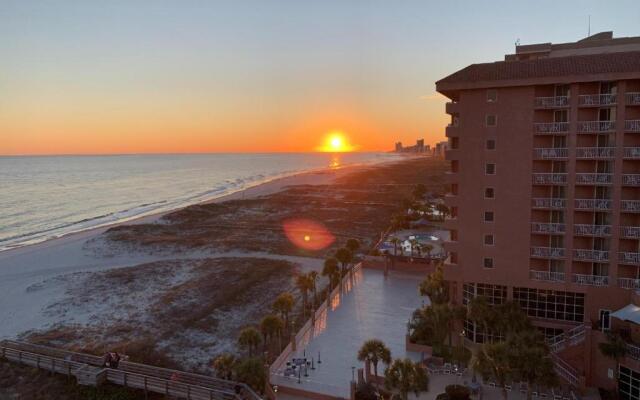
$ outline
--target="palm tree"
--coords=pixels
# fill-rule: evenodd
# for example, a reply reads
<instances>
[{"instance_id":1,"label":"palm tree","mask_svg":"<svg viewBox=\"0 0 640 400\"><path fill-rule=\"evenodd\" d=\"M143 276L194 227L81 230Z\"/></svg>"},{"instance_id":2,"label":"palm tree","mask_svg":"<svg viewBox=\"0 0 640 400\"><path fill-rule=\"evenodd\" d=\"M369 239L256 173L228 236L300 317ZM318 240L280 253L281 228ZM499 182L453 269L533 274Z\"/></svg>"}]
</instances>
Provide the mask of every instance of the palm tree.
<instances>
[{"instance_id":1,"label":"palm tree","mask_svg":"<svg viewBox=\"0 0 640 400\"><path fill-rule=\"evenodd\" d=\"M415 239L411 239L409 240L410 244L410 248L411 256L412 258L414 254L414 250L417 245L418 245L418 241Z\"/></svg>"},{"instance_id":2,"label":"palm tree","mask_svg":"<svg viewBox=\"0 0 640 400\"><path fill-rule=\"evenodd\" d=\"M440 212L441 214L441 218L443 221L446 217L446 216L450 214L450 210L449 209L445 204L439 203L437 204L436 205L436 210Z\"/></svg>"},{"instance_id":3,"label":"palm tree","mask_svg":"<svg viewBox=\"0 0 640 400\"><path fill-rule=\"evenodd\" d=\"M391 360L391 353L387 346L381 341L377 339L371 339L364 342L358 353L358 360L362 362L373 364L374 375L376 378L376 384L378 375L377 372L378 362L382 361L386 365L390 364Z\"/></svg>"},{"instance_id":4,"label":"palm tree","mask_svg":"<svg viewBox=\"0 0 640 400\"><path fill-rule=\"evenodd\" d=\"M429 258L431 257L431 253L433 250L433 245L428 244L424 244L423 246L422 244L422 249L426 254L427 258Z\"/></svg>"},{"instance_id":5,"label":"palm tree","mask_svg":"<svg viewBox=\"0 0 640 400\"><path fill-rule=\"evenodd\" d=\"M329 294L333 289L333 284L336 279L339 272L338 267L338 262L336 258L330 257L324 261L324 266L322 271L322 275L329 278Z\"/></svg>"},{"instance_id":6,"label":"palm tree","mask_svg":"<svg viewBox=\"0 0 640 400\"><path fill-rule=\"evenodd\" d=\"M513 371L515 379L522 381L527 382L527 400L531 400L533 386L538 385L544 387L556 387L558 384L558 378L554 368L554 364L550 356L550 352L543 336L537 329L530 327L530 330L522 331L515 335L510 337L508 341L510 358L509 362Z\"/></svg>"},{"instance_id":7,"label":"palm tree","mask_svg":"<svg viewBox=\"0 0 640 400\"><path fill-rule=\"evenodd\" d=\"M260 329L262 333L264 340L265 346L275 337L281 338L281 333L284 326L284 323L281 318L275 315L270 314L263 318L260 324Z\"/></svg>"},{"instance_id":8,"label":"palm tree","mask_svg":"<svg viewBox=\"0 0 640 400\"><path fill-rule=\"evenodd\" d=\"M345 271L348 265L353 259L353 254L349 249L345 248L341 248L336 251L335 257L341 264L341 277L345 275Z\"/></svg>"},{"instance_id":9,"label":"palm tree","mask_svg":"<svg viewBox=\"0 0 640 400\"><path fill-rule=\"evenodd\" d=\"M468 315L470 320L480 327L485 334L487 334L492 330L496 330L489 327L495 328L496 324L496 314L492 304L490 304L486 297L482 296L477 296L468 303Z\"/></svg>"},{"instance_id":10,"label":"palm tree","mask_svg":"<svg viewBox=\"0 0 640 400\"><path fill-rule=\"evenodd\" d=\"M409 392L412 392L418 397L420 392L427 391L429 382L428 376L424 368L419 363L415 363L406 357L404 360L396 359L385 372L385 385L388 390L398 390L402 400L407 400Z\"/></svg>"},{"instance_id":11,"label":"palm tree","mask_svg":"<svg viewBox=\"0 0 640 400\"><path fill-rule=\"evenodd\" d=\"M259 346L261 341L260 332L253 327L246 327L240 331L238 339L238 345L243 349L248 350L249 357L253 357L253 351Z\"/></svg>"},{"instance_id":12,"label":"palm tree","mask_svg":"<svg viewBox=\"0 0 640 400\"><path fill-rule=\"evenodd\" d=\"M228 354L221 354L214 359L213 363L213 367L215 371L216 377L221 379L232 380L233 376L233 372L237 361L234 355Z\"/></svg>"},{"instance_id":13,"label":"palm tree","mask_svg":"<svg viewBox=\"0 0 640 400\"><path fill-rule=\"evenodd\" d=\"M607 336L607 341L605 342L599 343L598 347L599 347L601 353L605 356L614 359L616 363L616 371L619 371L619 363L621 358L625 357L628 352L628 348L626 343L622 337L617 333L609 333Z\"/></svg>"},{"instance_id":14,"label":"palm tree","mask_svg":"<svg viewBox=\"0 0 640 400\"><path fill-rule=\"evenodd\" d=\"M277 297L272 306L273 310L279 313L284 320L285 326L288 330L289 324L289 315L293 308L295 302L292 294L288 292L283 292Z\"/></svg>"},{"instance_id":15,"label":"palm tree","mask_svg":"<svg viewBox=\"0 0 640 400\"><path fill-rule=\"evenodd\" d=\"M507 301L507 302L492 308L494 316L493 320L496 330L498 331L506 337L517 334L521 332L527 332L531 330L532 326L529 318L525 312L523 312L518 303L511 301Z\"/></svg>"},{"instance_id":16,"label":"palm tree","mask_svg":"<svg viewBox=\"0 0 640 400\"><path fill-rule=\"evenodd\" d=\"M397 252L399 243L401 242L399 238L395 237L392 237L390 240L390 241L394 246L394 251L393 255L396 256L397 256Z\"/></svg>"},{"instance_id":17,"label":"palm tree","mask_svg":"<svg viewBox=\"0 0 640 400\"><path fill-rule=\"evenodd\" d=\"M313 306L315 309L317 302L317 289L316 284L318 277L318 272L314 271L310 271L307 275L310 283L313 294Z\"/></svg>"},{"instance_id":18,"label":"palm tree","mask_svg":"<svg viewBox=\"0 0 640 400\"><path fill-rule=\"evenodd\" d=\"M349 250L354 254L357 252L360 247L360 242L356 239L355 239L352 238L347 240L345 247Z\"/></svg>"},{"instance_id":19,"label":"palm tree","mask_svg":"<svg viewBox=\"0 0 640 400\"><path fill-rule=\"evenodd\" d=\"M503 398L506 400L508 393L504 385L512 378L513 374L510 361L510 349L506 342L498 342L496 343L485 343L478 352L474 360L473 367L474 371L485 377L492 377L495 379L497 386L501 388Z\"/></svg>"},{"instance_id":20,"label":"palm tree","mask_svg":"<svg viewBox=\"0 0 640 400\"><path fill-rule=\"evenodd\" d=\"M427 275L426 279L420 283L419 289L421 295L428 296L432 303L437 304L448 303L448 286L444 279L444 272L443 267L440 263L431 274Z\"/></svg>"},{"instance_id":21,"label":"palm tree","mask_svg":"<svg viewBox=\"0 0 640 400\"><path fill-rule=\"evenodd\" d=\"M313 288L310 281L309 276L305 275L298 275L296 279L296 286L301 293L303 298L303 318L305 318L307 309L308 297L308 292Z\"/></svg>"},{"instance_id":22,"label":"palm tree","mask_svg":"<svg viewBox=\"0 0 640 400\"><path fill-rule=\"evenodd\" d=\"M252 388L259 393L263 393L267 380L266 369L265 369L263 360L256 358L246 358L236 364L235 371L236 379L241 382L248 384Z\"/></svg>"}]
</instances>

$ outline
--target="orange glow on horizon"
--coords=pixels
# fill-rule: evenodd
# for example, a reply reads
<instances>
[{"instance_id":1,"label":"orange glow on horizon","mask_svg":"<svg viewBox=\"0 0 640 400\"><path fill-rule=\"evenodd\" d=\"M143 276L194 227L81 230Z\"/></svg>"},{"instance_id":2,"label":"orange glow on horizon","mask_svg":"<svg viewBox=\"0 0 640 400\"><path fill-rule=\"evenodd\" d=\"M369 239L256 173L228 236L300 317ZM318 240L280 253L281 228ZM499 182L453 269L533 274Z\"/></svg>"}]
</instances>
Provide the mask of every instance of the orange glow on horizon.
<instances>
[{"instance_id":1,"label":"orange glow on horizon","mask_svg":"<svg viewBox=\"0 0 640 400\"><path fill-rule=\"evenodd\" d=\"M323 145L318 147L316 151L325 152L339 153L344 152L350 152L355 150L355 147L350 144L349 143L345 135L342 131L333 131L325 136Z\"/></svg>"}]
</instances>

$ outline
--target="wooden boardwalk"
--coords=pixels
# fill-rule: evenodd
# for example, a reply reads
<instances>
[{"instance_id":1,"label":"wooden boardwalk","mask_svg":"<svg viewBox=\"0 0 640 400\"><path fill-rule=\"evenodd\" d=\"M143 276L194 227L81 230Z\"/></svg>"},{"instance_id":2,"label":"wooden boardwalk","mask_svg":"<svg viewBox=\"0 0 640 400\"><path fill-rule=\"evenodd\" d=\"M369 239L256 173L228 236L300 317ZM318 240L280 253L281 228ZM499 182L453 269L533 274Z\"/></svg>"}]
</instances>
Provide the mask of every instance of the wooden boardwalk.
<instances>
[{"instance_id":1,"label":"wooden boardwalk","mask_svg":"<svg viewBox=\"0 0 640 400\"><path fill-rule=\"evenodd\" d=\"M69 376L75 376L80 384L98 385L103 382L108 382L128 388L144 390L145 396L149 392L160 393L173 398L193 400L262 400L247 384L179 371L125 361L120 362L118 369L102 368L102 357L86 354L67 351L55 348L14 341L1 341L0 346L0 357L10 361Z\"/></svg>"}]
</instances>

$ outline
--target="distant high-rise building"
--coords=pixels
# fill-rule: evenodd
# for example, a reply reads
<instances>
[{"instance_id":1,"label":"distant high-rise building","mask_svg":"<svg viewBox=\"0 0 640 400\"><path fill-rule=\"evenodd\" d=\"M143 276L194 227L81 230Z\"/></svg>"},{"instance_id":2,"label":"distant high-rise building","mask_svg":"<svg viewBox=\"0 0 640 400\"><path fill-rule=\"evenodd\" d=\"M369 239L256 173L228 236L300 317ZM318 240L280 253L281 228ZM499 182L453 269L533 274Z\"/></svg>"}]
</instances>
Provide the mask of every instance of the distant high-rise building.
<instances>
[{"instance_id":1,"label":"distant high-rise building","mask_svg":"<svg viewBox=\"0 0 640 400\"><path fill-rule=\"evenodd\" d=\"M396 142L395 147L395 151L397 152L401 152L403 151L403 147L401 142Z\"/></svg>"},{"instance_id":2,"label":"distant high-rise building","mask_svg":"<svg viewBox=\"0 0 640 400\"><path fill-rule=\"evenodd\" d=\"M471 65L437 82L437 91L452 100L445 107L452 120L446 131L450 146L445 158L451 161L450 192L445 198L451 212L446 224L452 234L446 248L450 254L445 266L445 278L450 282L452 302L467 304L473 297L484 296L494 305L510 300L517 302L547 338L556 370L564 382L577 387L592 386L618 390L622 399L640 399L640 173L640 37L615 38L607 31L573 43L554 44L548 43L516 46L515 54L507 55L504 61ZM623 339L627 353L617 361L603 355L597 344L605 342L609 331ZM493 340L495 332L487 332L468 320L463 328L467 339L478 343Z\"/></svg>"}]
</instances>

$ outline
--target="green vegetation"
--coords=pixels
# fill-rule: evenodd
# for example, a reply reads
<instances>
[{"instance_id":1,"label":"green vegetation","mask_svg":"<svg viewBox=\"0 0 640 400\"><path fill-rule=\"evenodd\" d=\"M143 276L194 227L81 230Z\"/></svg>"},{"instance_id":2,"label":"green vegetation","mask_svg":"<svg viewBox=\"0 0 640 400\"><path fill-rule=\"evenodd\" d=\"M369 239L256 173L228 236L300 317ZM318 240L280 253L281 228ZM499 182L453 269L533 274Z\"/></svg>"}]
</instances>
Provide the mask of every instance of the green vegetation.
<instances>
[{"instance_id":1,"label":"green vegetation","mask_svg":"<svg viewBox=\"0 0 640 400\"><path fill-rule=\"evenodd\" d=\"M385 370L385 387L389 390L397 390L402 400L407 400L409 392L413 392L417 397L422 392L428 390L429 379L426 371L422 365L415 363L406 357L405 359L397 359Z\"/></svg>"},{"instance_id":2,"label":"green vegetation","mask_svg":"<svg viewBox=\"0 0 640 400\"><path fill-rule=\"evenodd\" d=\"M238 344L241 349L248 351L249 357L253 357L254 352L258 347L262 341L261 338L260 333L256 328L252 327L247 327L242 330L238 338Z\"/></svg>"},{"instance_id":3,"label":"green vegetation","mask_svg":"<svg viewBox=\"0 0 640 400\"><path fill-rule=\"evenodd\" d=\"M468 387L460 385L449 385L445 387L446 400L469 400L471 395L470 390Z\"/></svg>"},{"instance_id":4,"label":"green vegetation","mask_svg":"<svg viewBox=\"0 0 640 400\"><path fill-rule=\"evenodd\" d=\"M278 313L279 313L284 322L286 329L290 328L289 327L289 316L295 304L294 298L292 294L288 292L283 292L277 297L272 306L273 310Z\"/></svg>"},{"instance_id":5,"label":"green vegetation","mask_svg":"<svg viewBox=\"0 0 640 400\"><path fill-rule=\"evenodd\" d=\"M372 364L373 366L374 375L377 382L378 372L378 363L382 362L388 366L391 362L391 353L387 346L381 341L377 339L370 339L365 342L360 349L357 356L359 361Z\"/></svg>"}]
</instances>

